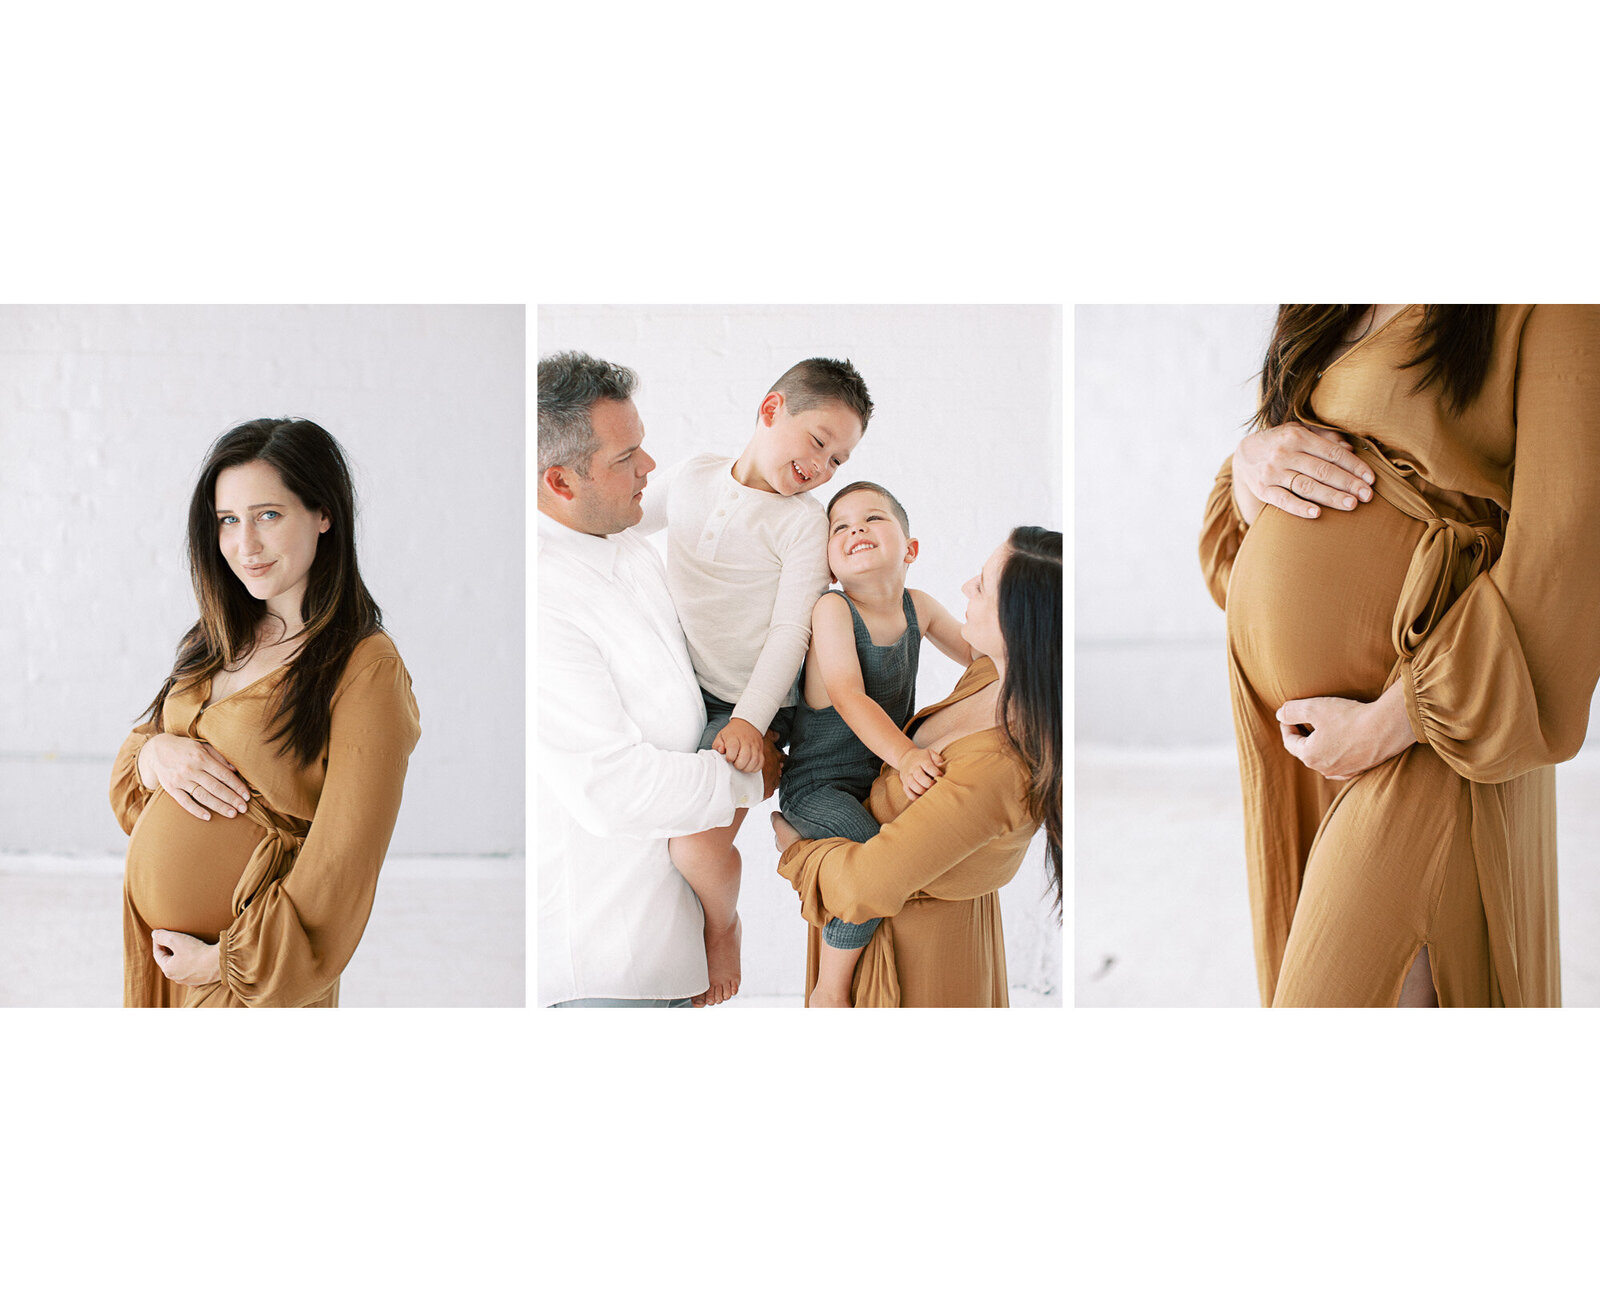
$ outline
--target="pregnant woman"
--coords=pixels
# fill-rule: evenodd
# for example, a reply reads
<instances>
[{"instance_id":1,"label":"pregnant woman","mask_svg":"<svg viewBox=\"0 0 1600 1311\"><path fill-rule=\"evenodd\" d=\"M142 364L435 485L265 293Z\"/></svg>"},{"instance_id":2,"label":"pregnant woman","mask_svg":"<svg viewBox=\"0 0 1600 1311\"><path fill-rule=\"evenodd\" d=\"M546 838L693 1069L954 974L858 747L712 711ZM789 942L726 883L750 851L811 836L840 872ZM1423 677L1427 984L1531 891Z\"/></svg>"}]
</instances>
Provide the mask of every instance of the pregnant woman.
<instances>
[{"instance_id":1,"label":"pregnant woman","mask_svg":"<svg viewBox=\"0 0 1600 1311\"><path fill-rule=\"evenodd\" d=\"M1200 551L1213 597L1226 608L1232 696L1244 798L1247 861L1262 1002L1282 1006L1551 1006L1560 1004L1553 767L1581 746L1600 663L1600 310L1592 306L1282 306L1267 357L1256 424L1222 468L1208 504Z\"/></svg>"},{"instance_id":2,"label":"pregnant woman","mask_svg":"<svg viewBox=\"0 0 1600 1311\"><path fill-rule=\"evenodd\" d=\"M342 449L324 429L308 420L261 420L241 425L217 439L206 459L188 511L188 557L201 617L180 642L173 672L117 755L111 782L112 809L129 835L124 900L125 1006L335 1007L340 976L361 938L401 799L407 760L421 729L408 675L356 567L353 487Z\"/></svg>"},{"instance_id":3,"label":"pregnant woman","mask_svg":"<svg viewBox=\"0 0 1600 1311\"><path fill-rule=\"evenodd\" d=\"M885 765L866 802L882 829L864 844L841 838L805 840L777 812L772 816L782 873L796 888L809 929L806 996L816 987L822 928L835 916L853 924L884 916L856 966L851 1003L858 1007L1003 1007L1009 1004L998 890L1012 879L1042 824L1057 908L1062 896L1061 847L1061 533L1021 526L989 558L980 573L962 588L969 601L961 634L977 657L947 699L913 716L904 729L915 746L935 748L945 760L944 775L916 799L905 792L897 769Z\"/></svg>"}]
</instances>

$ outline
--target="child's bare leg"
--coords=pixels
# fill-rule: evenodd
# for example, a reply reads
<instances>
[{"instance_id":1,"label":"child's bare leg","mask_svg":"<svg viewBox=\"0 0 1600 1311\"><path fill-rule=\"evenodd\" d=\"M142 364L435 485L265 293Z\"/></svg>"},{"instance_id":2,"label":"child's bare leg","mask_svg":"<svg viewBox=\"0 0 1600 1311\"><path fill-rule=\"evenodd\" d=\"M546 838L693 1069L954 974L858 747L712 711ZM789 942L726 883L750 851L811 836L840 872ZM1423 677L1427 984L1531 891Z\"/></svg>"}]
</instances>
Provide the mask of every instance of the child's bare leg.
<instances>
[{"instance_id":1,"label":"child's bare leg","mask_svg":"<svg viewBox=\"0 0 1600 1311\"><path fill-rule=\"evenodd\" d=\"M705 922L704 938L707 956L709 983L707 991L695 999L696 1006L711 1005L726 1001L737 993L741 979L740 957L741 927L736 908L742 861L733 841L746 812L738 809L733 822L721 828L669 840L670 858L701 901Z\"/></svg>"},{"instance_id":2,"label":"child's bare leg","mask_svg":"<svg viewBox=\"0 0 1600 1311\"><path fill-rule=\"evenodd\" d=\"M812 1008L847 1008L851 1006L851 988L855 969L863 948L836 948L824 942L820 946L817 981L807 1003Z\"/></svg>"}]
</instances>

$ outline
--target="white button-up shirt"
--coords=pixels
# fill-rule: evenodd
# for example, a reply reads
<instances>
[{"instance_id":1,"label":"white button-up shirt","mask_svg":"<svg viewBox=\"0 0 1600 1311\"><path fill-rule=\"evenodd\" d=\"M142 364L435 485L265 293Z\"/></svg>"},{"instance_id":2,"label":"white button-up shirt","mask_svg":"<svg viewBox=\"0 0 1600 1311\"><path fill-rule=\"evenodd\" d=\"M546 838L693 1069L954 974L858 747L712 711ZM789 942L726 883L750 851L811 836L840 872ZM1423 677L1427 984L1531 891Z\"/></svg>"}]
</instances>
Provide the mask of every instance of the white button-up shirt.
<instances>
[{"instance_id":1,"label":"white button-up shirt","mask_svg":"<svg viewBox=\"0 0 1600 1311\"><path fill-rule=\"evenodd\" d=\"M578 532L538 514L538 960L540 1005L588 997L672 999L696 995L708 987L701 909L696 895L669 861L667 838L727 825L736 810L762 800L762 775L738 773L717 752L695 750L706 723L703 702L668 590L661 556L633 529L604 538Z\"/></svg>"}]
</instances>

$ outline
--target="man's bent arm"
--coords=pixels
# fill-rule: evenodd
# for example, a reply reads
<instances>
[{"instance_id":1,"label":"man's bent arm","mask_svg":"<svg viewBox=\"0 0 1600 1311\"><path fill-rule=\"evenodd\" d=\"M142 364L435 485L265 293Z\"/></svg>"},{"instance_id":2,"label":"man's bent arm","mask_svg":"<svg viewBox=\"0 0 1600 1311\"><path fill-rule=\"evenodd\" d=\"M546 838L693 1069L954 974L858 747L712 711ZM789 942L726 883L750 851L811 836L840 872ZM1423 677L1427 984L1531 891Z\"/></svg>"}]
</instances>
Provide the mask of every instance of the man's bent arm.
<instances>
[{"instance_id":1,"label":"man's bent arm","mask_svg":"<svg viewBox=\"0 0 1600 1311\"><path fill-rule=\"evenodd\" d=\"M605 657L593 641L572 624L548 613L541 614L537 769L540 787L549 789L580 826L600 837L663 838L700 832L731 823L735 809L760 803L763 793L762 774L736 772L718 752L669 751L649 744L623 705Z\"/></svg>"}]
</instances>

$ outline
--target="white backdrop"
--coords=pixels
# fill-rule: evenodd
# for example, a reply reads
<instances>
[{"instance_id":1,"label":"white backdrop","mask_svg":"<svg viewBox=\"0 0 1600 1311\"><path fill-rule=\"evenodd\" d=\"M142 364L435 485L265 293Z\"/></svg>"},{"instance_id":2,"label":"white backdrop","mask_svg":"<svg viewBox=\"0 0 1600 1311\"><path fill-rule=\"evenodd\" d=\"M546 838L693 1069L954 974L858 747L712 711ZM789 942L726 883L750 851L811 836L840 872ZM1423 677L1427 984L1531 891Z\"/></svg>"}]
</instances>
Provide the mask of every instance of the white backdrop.
<instances>
[{"instance_id":1,"label":"white backdrop","mask_svg":"<svg viewBox=\"0 0 1600 1311\"><path fill-rule=\"evenodd\" d=\"M424 732L412 760L390 855L518 853L524 846L524 311L520 306L0 307L0 610L0 852L120 853L126 844L106 801L114 751L169 672L177 641L197 615L183 550L187 504L202 457L215 436L245 419L291 415L317 420L340 441L355 467L361 569L413 678Z\"/></svg>"},{"instance_id":2,"label":"white backdrop","mask_svg":"<svg viewBox=\"0 0 1600 1311\"><path fill-rule=\"evenodd\" d=\"M1198 538L1202 511L1217 469L1238 441L1254 408L1257 380L1276 306L1078 306L1075 313L1075 576L1076 736L1078 742L1135 746L1231 746L1233 740L1224 649L1223 614L1210 599L1199 567Z\"/></svg>"},{"instance_id":3,"label":"white backdrop","mask_svg":"<svg viewBox=\"0 0 1600 1311\"><path fill-rule=\"evenodd\" d=\"M752 435L757 407L773 381L798 360L819 355L850 359L863 375L876 407L871 423L845 469L816 494L823 505L835 489L859 478L881 483L904 503L921 550L907 583L935 596L959 617L965 605L959 589L1016 525L1062 528L1061 311L1051 306L962 307L540 306L537 354L577 348L636 369L642 382L635 399L644 423L647 449L665 471L697 452L739 453ZM776 995L802 991L805 939L793 890L776 875L768 803L750 811L737 843L743 857L744 993ZM1037 840L1022 868L1001 895L1011 984L1060 998L1061 932L1040 896L1046 884L1041 845ZM946 696L960 671L926 643L919 672L918 705Z\"/></svg>"}]
</instances>

